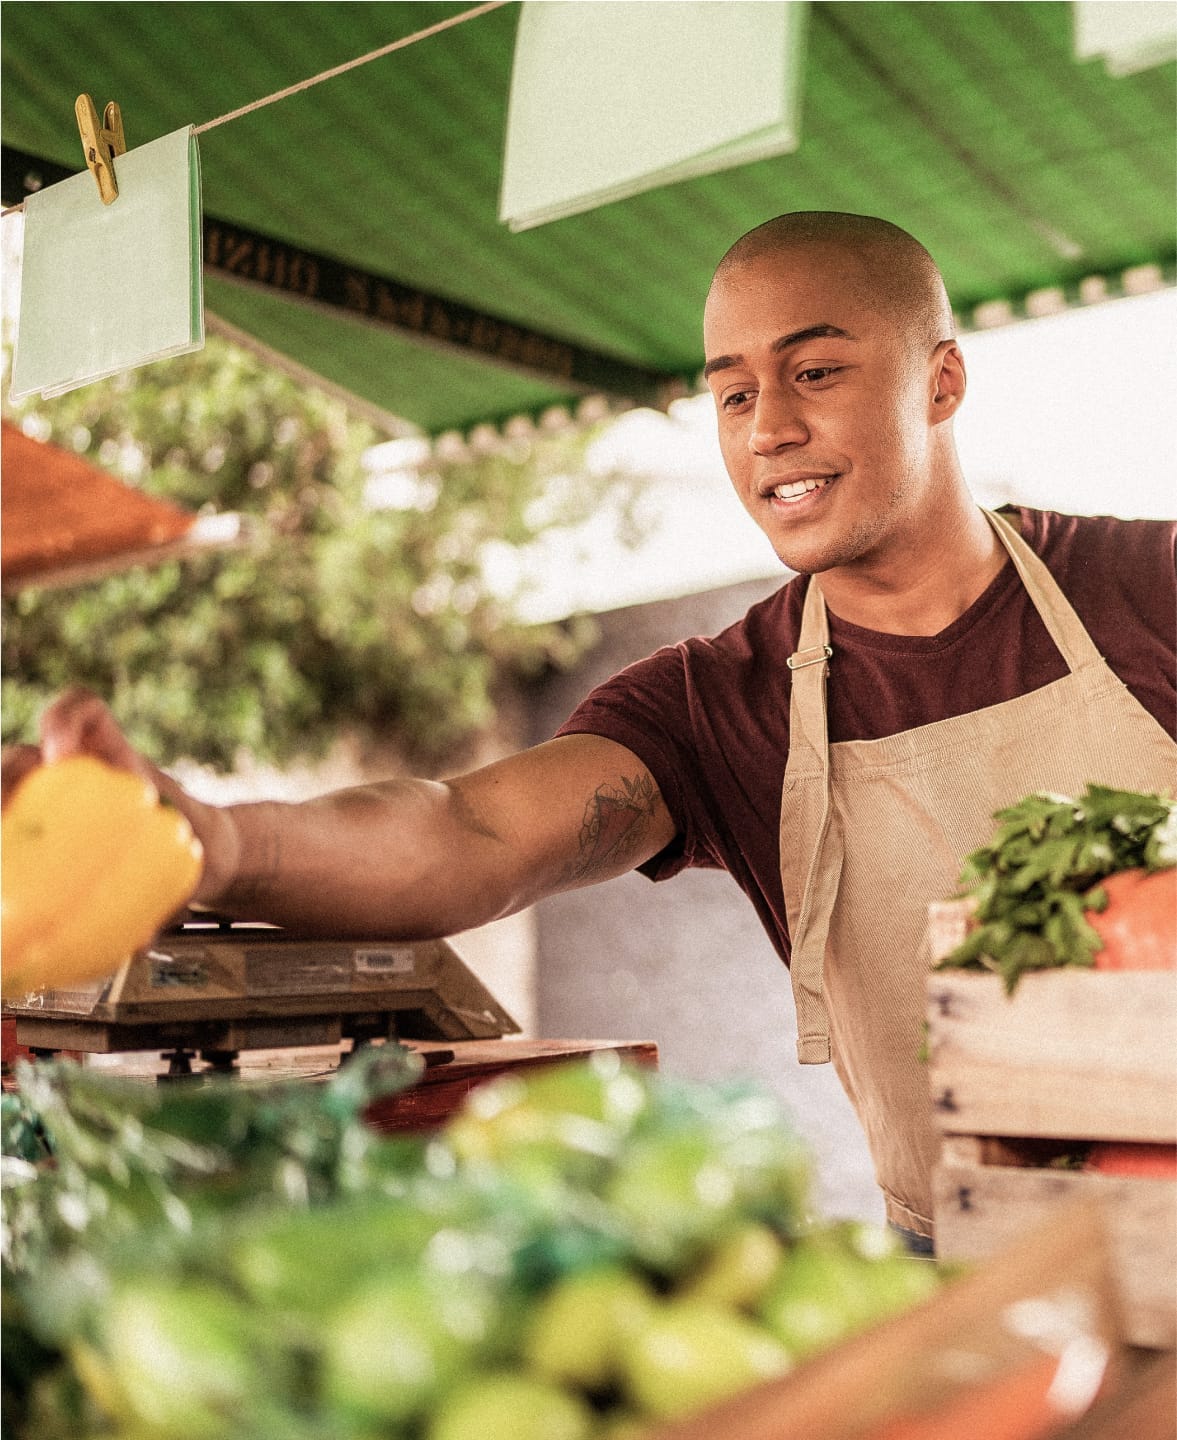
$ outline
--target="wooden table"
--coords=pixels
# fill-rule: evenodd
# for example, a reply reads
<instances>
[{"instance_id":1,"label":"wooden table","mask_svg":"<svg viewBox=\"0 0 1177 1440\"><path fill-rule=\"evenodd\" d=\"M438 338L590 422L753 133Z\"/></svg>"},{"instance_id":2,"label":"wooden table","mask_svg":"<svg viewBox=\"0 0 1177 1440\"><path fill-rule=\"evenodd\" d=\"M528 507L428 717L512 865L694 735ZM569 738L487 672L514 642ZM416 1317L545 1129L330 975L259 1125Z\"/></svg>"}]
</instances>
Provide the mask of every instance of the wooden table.
<instances>
[{"instance_id":1,"label":"wooden table","mask_svg":"<svg viewBox=\"0 0 1177 1440\"><path fill-rule=\"evenodd\" d=\"M582 1059L602 1051L615 1052L623 1061L653 1067L657 1066L657 1045L647 1041L573 1040L526 1040L507 1038L497 1040L457 1042L413 1042L411 1047L426 1060L426 1067L416 1087L376 1102L366 1112L368 1123L383 1133L428 1129L443 1122L476 1086L506 1072L526 1072L560 1061Z\"/></svg>"},{"instance_id":2,"label":"wooden table","mask_svg":"<svg viewBox=\"0 0 1177 1440\"><path fill-rule=\"evenodd\" d=\"M490 1040L405 1042L426 1062L423 1074L412 1088L372 1103L365 1115L369 1123L381 1133L420 1131L443 1123L477 1085L509 1071L528 1071L558 1062L582 1059L599 1052L615 1052L623 1062L656 1068L659 1054L655 1042L639 1040L524 1039L508 1037ZM323 1081L333 1074L348 1051L338 1046L249 1051L240 1052L236 1068L243 1082L294 1080ZM101 1067L106 1073L152 1079L166 1074L167 1062L157 1053L89 1057L88 1063Z\"/></svg>"}]
</instances>

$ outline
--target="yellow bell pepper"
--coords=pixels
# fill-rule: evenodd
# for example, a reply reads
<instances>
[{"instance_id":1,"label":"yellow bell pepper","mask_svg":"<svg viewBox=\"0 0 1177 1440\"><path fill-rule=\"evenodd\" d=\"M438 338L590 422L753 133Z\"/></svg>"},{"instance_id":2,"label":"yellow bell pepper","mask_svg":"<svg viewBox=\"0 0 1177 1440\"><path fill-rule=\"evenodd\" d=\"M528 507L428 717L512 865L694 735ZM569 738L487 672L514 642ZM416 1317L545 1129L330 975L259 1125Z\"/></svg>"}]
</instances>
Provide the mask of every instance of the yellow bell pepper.
<instances>
[{"instance_id":1,"label":"yellow bell pepper","mask_svg":"<svg viewBox=\"0 0 1177 1440\"><path fill-rule=\"evenodd\" d=\"M77 755L37 767L20 781L0 820L0 957L3 994L8 997L46 986L56 988L101 978L150 941L158 929L192 895L200 875L202 850L185 816L163 803L149 781L89 756Z\"/></svg>"}]
</instances>

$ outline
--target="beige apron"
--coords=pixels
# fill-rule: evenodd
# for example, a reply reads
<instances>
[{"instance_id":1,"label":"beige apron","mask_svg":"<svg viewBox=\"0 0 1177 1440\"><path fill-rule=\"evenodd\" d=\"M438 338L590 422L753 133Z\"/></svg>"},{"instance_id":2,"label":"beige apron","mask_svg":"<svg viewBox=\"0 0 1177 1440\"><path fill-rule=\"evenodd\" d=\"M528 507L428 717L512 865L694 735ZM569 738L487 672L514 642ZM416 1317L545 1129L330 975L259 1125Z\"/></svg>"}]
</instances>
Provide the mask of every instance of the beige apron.
<instances>
[{"instance_id":1,"label":"beige apron","mask_svg":"<svg viewBox=\"0 0 1177 1440\"><path fill-rule=\"evenodd\" d=\"M817 582L808 586L792 682L790 745L783 786L780 828L781 875L793 946L791 967L801 1064L832 1060L864 1128L890 1220L924 1234L932 1232L930 1182L937 1149L926 1070L918 1058L925 1007L927 903L953 894L964 856L993 838L993 812L1039 789L1076 794L1090 781L1154 793L1170 793L1177 777L1177 744L1111 672L1043 562L1005 519L984 512L1009 554L1070 673L1043 688L984 709L872 741L827 742L826 679L831 655L826 610Z\"/></svg>"}]
</instances>

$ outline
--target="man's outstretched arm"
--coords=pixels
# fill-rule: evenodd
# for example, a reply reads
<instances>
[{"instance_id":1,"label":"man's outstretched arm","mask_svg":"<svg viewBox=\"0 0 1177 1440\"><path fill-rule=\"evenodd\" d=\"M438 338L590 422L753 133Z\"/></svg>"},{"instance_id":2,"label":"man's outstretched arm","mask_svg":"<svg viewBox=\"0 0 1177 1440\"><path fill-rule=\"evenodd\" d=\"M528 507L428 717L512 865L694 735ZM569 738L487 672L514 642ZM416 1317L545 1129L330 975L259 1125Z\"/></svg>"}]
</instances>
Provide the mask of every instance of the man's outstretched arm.
<instances>
[{"instance_id":1,"label":"man's outstretched arm","mask_svg":"<svg viewBox=\"0 0 1177 1440\"><path fill-rule=\"evenodd\" d=\"M48 760L82 750L150 776L162 794L186 813L204 848L206 865L194 900L219 911L313 933L411 939L453 934L521 909L548 894L619 876L653 856L674 838L675 828L651 775L629 750L605 738L576 735L559 738L448 781L396 779L349 788L300 803L261 802L220 807L200 803L129 747L103 702L85 691L71 691L56 700L43 717L41 753Z\"/></svg>"}]
</instances>

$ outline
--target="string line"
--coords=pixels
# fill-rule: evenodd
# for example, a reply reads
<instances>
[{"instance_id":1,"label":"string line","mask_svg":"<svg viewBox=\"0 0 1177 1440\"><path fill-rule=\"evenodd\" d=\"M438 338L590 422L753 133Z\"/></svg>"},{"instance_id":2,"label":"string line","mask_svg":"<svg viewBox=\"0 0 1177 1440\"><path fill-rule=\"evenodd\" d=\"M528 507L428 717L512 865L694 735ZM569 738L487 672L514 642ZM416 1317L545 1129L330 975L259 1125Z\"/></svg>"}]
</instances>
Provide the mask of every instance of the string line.
<instances>
[{"instance_id":1,"label":"string line","mask_svg":"<svg viewBox=\"0 0 1177 1440\"><path fill-rule=\"evenodd\" d=\"M384 56L412 45L507 4L510 0L486 0L478 5L390 43L368 53L328 69L267 96L263 97L193 128L193 133L198 135L298 93ZM0 218L23 211L25 207L23 201L0 210Z\"/></svg>"},{"instance_id":2,"label":"string line","mask_svg":"<svg viewBox=\"0 0 1177 1440\"><path fill-rule=\"evenodd\" d=\"M485 2L349 61L345 62L195 127L193 133L198 135L264 107L306 90L320 83L458 25L504 5L509 0L485 0Z\"/></svg>"}]
</instances>

